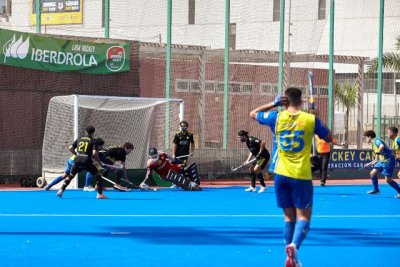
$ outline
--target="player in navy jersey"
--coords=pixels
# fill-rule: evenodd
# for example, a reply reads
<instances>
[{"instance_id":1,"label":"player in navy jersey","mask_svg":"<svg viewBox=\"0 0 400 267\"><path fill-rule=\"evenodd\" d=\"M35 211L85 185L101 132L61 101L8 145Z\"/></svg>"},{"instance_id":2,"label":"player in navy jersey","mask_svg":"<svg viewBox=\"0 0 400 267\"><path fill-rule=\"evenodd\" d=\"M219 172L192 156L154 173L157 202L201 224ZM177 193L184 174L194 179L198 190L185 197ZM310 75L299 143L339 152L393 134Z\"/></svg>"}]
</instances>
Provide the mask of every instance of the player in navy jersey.
<instances>
[{"instance_id":1,"label":"player in navy jersey","mask_svg":"<svg viewBox=\"0 0 400 267\"><path fill-rule=\"evenodd\" d=\"M97 198L100 199L104 199L108 198L103 194L103 186L101 177L101 173L105 171L99 158L98 151L98 146L94 139L94 135L95 129L93 126L87 126L85 129L85 135L79 138L73 142L69 149L71 153L75 155L75 159L71 169L70 174L66 178L61 188L57 193L57 196L61 198L66 188L74 177L78 173L83 170L86 170L96 177L97 193L98 191Z\"/></svg>"},{"instance_id":2,"label":"player in navy jersey","mask_svg":"<svg viewBox=\"0 0 400 267\"><path fill-rule=\"evenodd\" d=\"M270 158L270 155L268 151L265 147L265 142L254 136L249 136L247 131L243 130L238 132L238 137L241 142L246 144L250 152L247 158L246 162L248 162L254 157L257 159L250 167L251 186L244 191L251 192L256 192L256 178L258 178L261 186L258 193L263 193L266 189L265 181L264 180L263 171L267 164Z\"/></svg>"}]
</instances>

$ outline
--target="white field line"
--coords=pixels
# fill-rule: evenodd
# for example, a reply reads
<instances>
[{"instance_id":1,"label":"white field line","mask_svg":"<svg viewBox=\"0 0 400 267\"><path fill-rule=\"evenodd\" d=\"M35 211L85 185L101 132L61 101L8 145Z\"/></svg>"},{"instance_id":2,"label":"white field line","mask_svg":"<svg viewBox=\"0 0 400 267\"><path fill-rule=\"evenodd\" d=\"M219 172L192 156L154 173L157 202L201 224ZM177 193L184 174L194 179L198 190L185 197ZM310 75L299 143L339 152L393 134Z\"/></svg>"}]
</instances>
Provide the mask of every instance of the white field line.
<instances>
[{"instance_id":1,"label":"white field line","mask_svg":"<svg viewBox=\"0 0 400 267\"><path fill-rule=\"evenodd\" d=\"M172 215L168 214L0 214L0 217L114 217L139 218L143 217L154 218L282 218L284 215L262 214L256 215L246 214L234 214L230 215L224 214L185 214ZM400 218L400 214L384 215L339 215L313 215L313 218Z\"/></svg>"}]
</instances>

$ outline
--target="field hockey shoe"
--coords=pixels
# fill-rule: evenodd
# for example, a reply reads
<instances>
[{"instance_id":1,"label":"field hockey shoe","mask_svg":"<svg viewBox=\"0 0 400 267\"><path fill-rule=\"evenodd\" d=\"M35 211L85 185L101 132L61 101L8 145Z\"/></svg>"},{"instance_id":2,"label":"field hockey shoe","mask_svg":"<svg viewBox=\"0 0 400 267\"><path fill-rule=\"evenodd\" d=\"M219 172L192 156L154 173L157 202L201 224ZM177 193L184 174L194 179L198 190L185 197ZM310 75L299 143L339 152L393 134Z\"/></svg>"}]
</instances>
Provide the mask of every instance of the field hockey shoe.
<instances>
[{"instance_id":1,"label":"field hockey shoe","mask_svg":"<svg viewBox=\"0 0 400 267\"><path fill-rule=\"evenodd\" d=\"M396 195L395 194L394 198L399 199L400 199L400 193Z\"/></svg>"},{"instance_id":2,"label":"field hockey shoe","mask_svg":"<svg viewBox=\"0 0 400 267\"><path fill-rule=\"evenodd\" d=\"M88 192L92 192L96 190L97 189L93 188L93 186L85 186L83 189L83 191Z\"/></svg>"},{"instance_id":3,"label":"field hockey shoe","mask_svg":"<svg viewBox=\"0 0 400 267\"><path fill-rule=\"evenodd\" d=\"M257 189L251 186L248 188L244 190L247 192L255 192L256 190Z\"/></svg>"},{"instance_id":4,"label":"field hockey shoe","mask_svg":"<svg viewBox=\"0 0 400 267\"><path fill-rule=\"evenodd\" d=\"M45 190L47 191L51 189L51 188L50 184L49 184L45 186L44 189Z\"/></svg>"},{"instance_id":5,"label":"field hockey shoe","mask_svg":"<svg viewBox=\"0 0 400 267\"><path fill-rule=\"evenodd\" d=\"M302 265L298 259L297 255L297 251L296 247L293 243L286 246L285 250L287 255L287 257L285 263L285 267L302 267Z\"/></svg>"},{"instance_id":6,"label":"field hockey shoe","mask_svg":"<svg viewBox=\"0 0 400 267\"><path fill-rule=\"evenodd\" d=\"M264 193L267 189L267 187L261 186L260 187L260 188L258 192L259 193Z\"/></svg>"},{"instance_id":7,"label":"field hockey shoe","mask_svg":"<svg viewBox=\"0 0 400 267\"><path fill-rule=\"evenodd\" d=\"M97 194L96 198L99 199L108 199L108 197L103 194Z\"/></svg>"},{"instance_id":8,"label":"field hockey shoe","mask_svg":"<svg viewBox=\"0 0 400 267\"><path fill-rule=\"evenodd\" d=\"M59 189L57 193L57 196L60 198L62 198L63 194L63 190L61 189Z\"/></svg>"},{"instance_id":9,"label":"field hockey shoe","mask_svg":"<svg viewBox=\"0 0 400 267\"><path fill-rule=\"evenodd\" d=\"M380 194L380 190L379 189L377 190L373 189L375 190L371 190L366 193L368 194Z\"/></svg>"}]
</instances>

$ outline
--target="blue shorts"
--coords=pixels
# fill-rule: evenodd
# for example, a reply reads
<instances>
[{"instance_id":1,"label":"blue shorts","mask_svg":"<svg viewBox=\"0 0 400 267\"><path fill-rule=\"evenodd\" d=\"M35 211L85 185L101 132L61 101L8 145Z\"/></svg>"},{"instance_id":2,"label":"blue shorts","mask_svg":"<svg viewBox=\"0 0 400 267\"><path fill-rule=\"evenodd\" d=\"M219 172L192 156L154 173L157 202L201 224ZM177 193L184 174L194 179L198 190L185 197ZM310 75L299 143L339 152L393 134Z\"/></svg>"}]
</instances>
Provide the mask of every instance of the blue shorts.
<instances>
[{"instance_id":1,"label":"blue shorts","mask_svg":"<svg viewBox=\"0 0 400 267\"><path fill-rule=\"evenodd\" d=\"M70 174L71 168L74 162L74 160L70 159L69 158L67 165L67 166L64 172L67 174Z\"/></svg>"},{"instance_id":2,"label":"blue shorts","mask_svg":"<svg viewBox=\"0 0 400 267\"><path fill-rule=\"evenodd\" d=\"M389 178L391 178L395 167L395 160L390 160L390 159L384 162L378 162L374 165L374 169L376 169L380 172L385 176Z\"/></svg>"},{"instance_id":3,"label":"blue shorts","mask_svg":"<svg viewBox=\"0 0 400 267\"><path fill-rule=\"evenodd\" d=\"M304 209L312 207L313 201L313 187L312 180L304 180L286 177L286 176L275 174L274 178L275 184L275 191L277 202L278 207L283 208L290 208L294 207L298 209Z\"/></svg>"}]
</instances>

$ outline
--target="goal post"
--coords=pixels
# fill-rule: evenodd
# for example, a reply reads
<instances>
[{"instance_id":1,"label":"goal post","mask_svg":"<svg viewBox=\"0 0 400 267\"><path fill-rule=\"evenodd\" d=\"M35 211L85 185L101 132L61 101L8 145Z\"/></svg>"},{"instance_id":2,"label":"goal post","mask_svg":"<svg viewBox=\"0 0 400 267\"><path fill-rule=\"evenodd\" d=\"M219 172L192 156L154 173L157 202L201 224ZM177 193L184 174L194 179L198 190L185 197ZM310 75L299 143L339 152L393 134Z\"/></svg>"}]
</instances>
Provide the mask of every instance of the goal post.
<instances>
[{"instance_id":1,"label":"goal post","mask_svg":"<svg viewBox=\"0 0 400 267\"><path fill-rule=\"evenodd\" d=\"M142 169L146 167L147 151L149 147L153 146L170 153L170 141L179 129L179 122L184 118L184 103L182 99L162 98L127 97L84 95L69 95L67 96L58 96L51 98L49 103L43 140L42 155L42 176L48 182L64 172L68 160L71 155L68 148L79 136L83 135L86 126L92 125L96 128L95 137L101 137L105 142L105 146L116 145L122 146L126 142L131 142L134 146L134 150L127 157L126 165L127 169ZM78 178L71 183L72 188L78 188Z\"/></svg>"}]
</instances>

